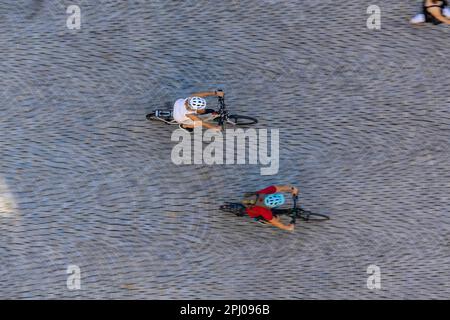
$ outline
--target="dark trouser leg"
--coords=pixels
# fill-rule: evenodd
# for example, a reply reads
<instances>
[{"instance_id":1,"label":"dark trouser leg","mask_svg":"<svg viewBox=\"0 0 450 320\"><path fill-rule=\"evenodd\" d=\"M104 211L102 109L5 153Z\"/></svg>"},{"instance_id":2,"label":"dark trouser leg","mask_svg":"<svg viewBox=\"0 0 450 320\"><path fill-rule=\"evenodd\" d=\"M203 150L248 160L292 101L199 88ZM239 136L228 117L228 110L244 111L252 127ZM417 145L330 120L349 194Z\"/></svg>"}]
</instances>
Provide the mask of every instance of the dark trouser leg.
<instances>
[{"instance_id":1,"label":"dark trouser leg","mask_svg":"<svg viewBox=\"0 0 450 320\"><path fill-rule=\"evenodd\" d=\"M183 129L189 132L193 132L195 130L192 128L184 126L186 125L181 124L179 126Z\"/></svg>"}]
</instances>

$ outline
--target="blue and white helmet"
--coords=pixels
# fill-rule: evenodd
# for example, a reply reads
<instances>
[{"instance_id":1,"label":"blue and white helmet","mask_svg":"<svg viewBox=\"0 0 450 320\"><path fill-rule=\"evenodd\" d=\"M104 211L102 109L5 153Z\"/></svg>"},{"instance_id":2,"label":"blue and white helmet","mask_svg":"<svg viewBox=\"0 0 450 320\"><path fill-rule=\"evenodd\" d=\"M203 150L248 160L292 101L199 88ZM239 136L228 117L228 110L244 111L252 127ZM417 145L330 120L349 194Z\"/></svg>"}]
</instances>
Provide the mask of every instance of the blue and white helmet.
<instances>
[{"instance_id":1,"label":"blue and white helmet","mask_svg":"<svg viewBox=\"0 0 450 320\"><path fill-rule=\"evenodd\" d=\"M274 208L283 205L285 202L285 198L283 194L279 193L273 193L275 194L271 194L265 197L264 202L264 203L267 207Z\"/></svg>"},{"instance_id":2,"label":"blue and white helmet","mask_svg":"<svg viewBox=\"0 0 450 320\"><path fill-rule=\"evenodd\" d=\"M206 100L203 98L193 96L195 97L190 97L188 100L189 107L195 110L205 109L206 107Z\"/></svg>"}]
</instances>

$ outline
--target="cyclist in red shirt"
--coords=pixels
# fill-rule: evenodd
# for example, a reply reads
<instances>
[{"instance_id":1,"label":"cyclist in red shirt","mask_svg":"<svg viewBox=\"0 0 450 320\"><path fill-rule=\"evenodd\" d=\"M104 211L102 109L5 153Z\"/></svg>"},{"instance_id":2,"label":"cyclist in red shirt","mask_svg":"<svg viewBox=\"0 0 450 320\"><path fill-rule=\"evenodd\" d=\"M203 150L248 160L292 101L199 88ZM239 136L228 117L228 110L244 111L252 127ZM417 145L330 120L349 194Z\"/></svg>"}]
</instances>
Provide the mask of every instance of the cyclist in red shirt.
<instances>
[{"instance_id":1,"label":"cyclist in red shirt","mask_svg":"<svg viewBox=\"0 0 450 320\"><path fill-rule=\"evenodd\" d=\"M249 216L256 219L263 219L272 225L282 229L290 231L294 230L294 224L285 225L281 222L279 217L273 215L271 209L281 206L285 201L284 195L280 192L289 192L294 196L298 195L298 190L296 187L288 185L282 186L277 186L273 185L253 193L247 193L246 196L256 196L256 199L252 200L244 200L243 203L246 207L246 211Z\"/></svg>"}]
</instances>

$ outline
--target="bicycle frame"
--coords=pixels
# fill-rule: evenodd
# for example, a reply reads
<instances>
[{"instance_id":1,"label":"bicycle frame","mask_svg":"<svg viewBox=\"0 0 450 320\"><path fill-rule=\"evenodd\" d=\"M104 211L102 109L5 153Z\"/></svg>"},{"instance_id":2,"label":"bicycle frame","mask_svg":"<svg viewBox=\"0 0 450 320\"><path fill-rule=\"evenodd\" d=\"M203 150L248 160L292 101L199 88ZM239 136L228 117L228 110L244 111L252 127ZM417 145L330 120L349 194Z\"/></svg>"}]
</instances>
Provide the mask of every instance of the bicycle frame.
<instances>
[{"instance_id":1,"label":"bicycle frame","mask_svg":"<svg viewBox=\"0 0 450 320\"><path fill-rule=\"evenodd\" d=\"M155 112L155 116L161 121L169 125L178 124L175 120L171 120L169 121L165 119L167 118L172 118L172 111L160 110L156 110Z\"/></svg>"}]
</instances>

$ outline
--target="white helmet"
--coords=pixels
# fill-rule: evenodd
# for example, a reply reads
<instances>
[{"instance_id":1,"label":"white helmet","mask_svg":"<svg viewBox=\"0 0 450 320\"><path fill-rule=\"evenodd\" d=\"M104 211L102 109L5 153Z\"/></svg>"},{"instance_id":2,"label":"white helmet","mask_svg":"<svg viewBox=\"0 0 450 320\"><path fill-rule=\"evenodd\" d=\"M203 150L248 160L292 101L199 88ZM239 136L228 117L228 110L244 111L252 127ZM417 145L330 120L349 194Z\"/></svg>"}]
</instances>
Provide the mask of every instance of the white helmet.
<instances>
[{"instance_id":1,"label":"white helmet","mask_svg":"<svg viewBox=\"0 0 450 320\"><path fill-rule=\"evenodd\" d=\"M206 107L206 100L200 97L190 97L188 100L189 107L195 110L205 109Z\"/></svg>"}]
</instances>

